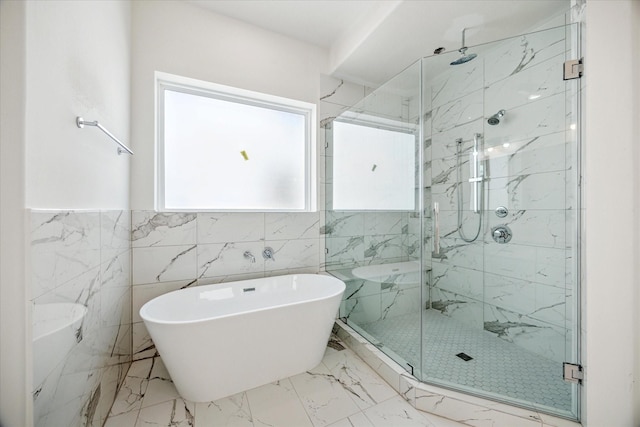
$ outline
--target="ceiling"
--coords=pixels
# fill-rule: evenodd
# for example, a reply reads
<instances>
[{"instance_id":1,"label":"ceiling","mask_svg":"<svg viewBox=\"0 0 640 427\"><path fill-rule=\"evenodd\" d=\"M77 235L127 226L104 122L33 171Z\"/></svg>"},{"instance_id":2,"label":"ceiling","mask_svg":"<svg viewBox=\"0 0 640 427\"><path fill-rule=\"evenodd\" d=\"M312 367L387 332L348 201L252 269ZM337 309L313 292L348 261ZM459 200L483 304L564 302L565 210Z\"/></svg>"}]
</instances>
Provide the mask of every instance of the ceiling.
<instances>
[{"instance_id":1,"label":"ceiling","mask_svg":"<svg viewBox=\"0 0 640 427\"><path fill-rule=\"evenodd\" d=\"M471 46L523 33L532 30L550 18L560 15L569 9L569 0L323 0L191 0L191 2L214 12L327 49L330 57L330 72L335 76L377 87L421 57L432 55L436 48L445 47L447 52L457 50L461 44L461 30L466 27L466 45Z\"/></svg>"}]
</instances>

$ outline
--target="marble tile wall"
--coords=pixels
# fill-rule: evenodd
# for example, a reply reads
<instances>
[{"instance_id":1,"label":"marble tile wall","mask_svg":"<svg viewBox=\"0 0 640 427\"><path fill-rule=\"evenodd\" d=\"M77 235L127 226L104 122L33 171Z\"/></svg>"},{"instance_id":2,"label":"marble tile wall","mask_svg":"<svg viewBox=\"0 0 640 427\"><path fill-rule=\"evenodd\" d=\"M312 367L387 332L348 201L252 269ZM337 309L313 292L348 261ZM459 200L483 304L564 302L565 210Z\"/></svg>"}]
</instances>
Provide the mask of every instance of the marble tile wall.
<instances>
[{"instance_id":1,"label":"marble tile wall","mask_svg":"<svg viewBox=\"0 0 640 427\"><path fill-rule=\"evenodd\" d=\"M573 220L574 198L567 195L575 191L574 165L575 139L565 137L570 126L567 105L569 85L562 80L562 65L566 55L565 28L560 28L534 33L501 43L465 65L453 68L428 84L432 110L426 113L428 117L425 146L428 195L441 206L440 220L442 256L433 260L432 307L442 312L558 362L564 362L566 342L570 340L571 321L572 269L574 253ZM485 159L484 210L479 239L472 243L463 242L457 231L457 191L463 190L463 229L468 237L475 235L480 216L470 212L469 159L474 133L483 134ZM513 240L507 244L497 244L491 237L491 227L507 224L513 232ZM462 138L462 187L457 182L456 138ZM507 112L497 126L488 125L486 119L503 108ZM493 213L500 205L509 209L508 217L501 219Z\"/></svg>"},{"instance_id":2,"label":"marble tile wall","mask_svg":"<svg viewBox=\"0 0 640 427\"><path fill-rule=\"evenodd\" d=\"M55 211L29 210L28 214L30 223L30 252L28 258L31 286L34 347L34 381L33 385L34 425L39 426L102 426L131 362L130 217L129 211ZM68 320L72 309L59 303L76 304L86 309L86 313L74 322Z\"/></svg>"},{"instance_id":3,"label":"marble tile wall","mask_svg":"<svg viewBox=\"0 0 640 427\"><path fill-rule=\"evenodd\" d=\"M161 294L186 287L292 273L317 273L320 269L319 213L161 213L153 211L133 211L131 228L133 303L133 360L156 356L156 351L139 314L139 310L145 302ZM265 259L262 254L267 247L273 249L273 259Z\"/></svg>"}]
</instances>

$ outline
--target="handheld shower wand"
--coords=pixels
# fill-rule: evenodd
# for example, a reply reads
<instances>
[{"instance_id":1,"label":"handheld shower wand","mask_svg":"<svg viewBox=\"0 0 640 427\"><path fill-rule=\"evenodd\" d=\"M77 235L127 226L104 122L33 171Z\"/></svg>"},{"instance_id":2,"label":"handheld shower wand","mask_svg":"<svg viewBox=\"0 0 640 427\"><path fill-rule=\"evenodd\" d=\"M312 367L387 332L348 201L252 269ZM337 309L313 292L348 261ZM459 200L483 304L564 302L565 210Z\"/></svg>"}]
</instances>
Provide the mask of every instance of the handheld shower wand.
<instances>
[{"instance_id":1,"label":"handheld shower wand","mask_svg":"<svg viewBox=\"0 0 640 427\"><path fill-rule=\"evenodd\" d=\"M473 238L467 238L462 228L463 214L462 172L461 170L462 142L462 138L456 139L457 147L457 180L458 184L457 193L457 222L458 232L460 236L464 241L469 243L475 241L479 236L482 228L483 212L483 190L484 172L481 158L480 158L482 134L475 133L474 136L474 143L473 150L471 154L470 163L471 168L469 182L472 188L471 199L471 210L479 215L477 230Z\"/></svg>"}]
</instances>

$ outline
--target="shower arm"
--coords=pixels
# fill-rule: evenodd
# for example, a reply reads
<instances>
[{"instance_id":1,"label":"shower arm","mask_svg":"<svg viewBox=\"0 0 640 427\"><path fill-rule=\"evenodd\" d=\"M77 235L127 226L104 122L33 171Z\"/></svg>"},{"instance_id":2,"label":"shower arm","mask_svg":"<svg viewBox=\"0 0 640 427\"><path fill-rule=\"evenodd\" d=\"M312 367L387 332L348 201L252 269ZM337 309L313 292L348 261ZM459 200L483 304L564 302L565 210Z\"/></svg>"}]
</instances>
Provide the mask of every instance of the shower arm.
<instances>
[{"instance_id":1,"label":"shower arm","mask_svg":"<svg viewBox=\"0 0 640 427\"><path fill-rule=\"evenodd\" d=\"M465 36L466 28L463 28L462 33L462 40L461 47L459 50L460 53L464 54L467 48L465 45Z\"/></svg>"},{"instance_id":2,"label":"shower arm","mask_svg":"<svg viewBox=\"0 0 640 427\"><path fill-rule=\"evenodd\" d=\"M480 165L480 155L479 151L481 134L477 133L474 136L474 143L472 155L473 158L471 164L471 176L468 180L470 184L473 184L472 201L473 212L476 213L480 212L482 208L480 195L481 185L483 180L482 171Z\"/></svg>"}]
</instances>

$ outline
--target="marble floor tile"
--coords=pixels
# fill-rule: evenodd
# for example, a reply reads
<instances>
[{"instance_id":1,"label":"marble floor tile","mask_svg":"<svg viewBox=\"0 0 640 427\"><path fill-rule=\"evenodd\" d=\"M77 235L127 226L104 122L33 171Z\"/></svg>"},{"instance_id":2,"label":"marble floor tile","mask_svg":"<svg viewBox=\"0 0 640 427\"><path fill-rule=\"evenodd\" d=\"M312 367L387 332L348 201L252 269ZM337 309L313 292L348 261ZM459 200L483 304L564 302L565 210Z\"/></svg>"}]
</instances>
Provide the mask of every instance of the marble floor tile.
<instances>
[{"instance_id":1,"label":"marble floor tile","mask_svg":"<svg viewBox=\"0 0 640 427\"><path fill-rule=\"evenodd\" d=\"M360 358L334 336L320 365L307 372L212 402L197 403L186 401L180 398L163 363L159 357L136 361L132 364L104 427L265 427L269 426L286 427L392 427L413 426L438 427L464 427L462 424L417 411L391 388Z\"/></svg>"},{"instance_id":2,"label":"marble floor tile","mask_svg":"<svg viewBox=\"0 0 640 427\"><path fill-rule=\"evenodd\" d=\"M139 410L135 410L117 415L110 415L107 419L103 427L116 427L135 426L139 414Z\"/></svg>"},{"instance_id":3,"label":"marble floor tile","mask_svg":"<svg viewBox=\"0 0 640 427\"><path fill-rule=\"evenodd\" d=\"M341 420L335 423L330 425L329 427L374 427L370 420L361 412L347 418Z\"/></svg>"},{"instance_id":4,"label":"marble floor tile","mask_svg":"<svg viewBox=\"0 0 640 427\"><path fill-rule=\"evenodd\" d=\"M439 427L427 419L424 414L417 410L402 398L397 396L364 411L364 413L371 422L374 427L407 427L411 426L420 427Z\"/></svg>"},{"instance_id":5,"label":"marble floor tile","mask_svg":"<svg viewBox=\"0 0 640 427\"><path fill-rule=\"evenodd\" d=\"M135 427L163 427L167 426L174 427L191 427L195 426L194 413L195 415L195 404L179 398L171 400L156 405L147 407L142 409L139 413Z\"/></svg>"},{"instance_id":6,"label":"marble floor tile","mask_svg":"<svg viewBox=\"0 0 640 427\"><path fill-rule=\"evenodd\" d=\"M128 376L121 387L112 406L109 416L116 416L133 412L137 413L142 407L142 401L148 385L148 380L140 378L132 377Z\"/></svg>"},{"instance_id":7,"label":"marble floor tile","mask_svg":"<svg viewBox=\"0 0 640 427\"><path fill-rule=\"evenodd\" d=\"M212 402L196 403L196 424L203 426L217 426L240 427L253 427L254 424L248 402L247 393L240 393L229 397Z\"/></svg>"},{"instance_id":8,"label":"marble floor tile","mask_svg":"<svg viewBox=\"0 0 640 427\"><path fill-rule=\"evenodd\" d=\"M351 397L351 392L347 391L333 374L322 363L319 366L302 374L291 377L291 381L314 426L326 426L341 419L358 413L360 409Z\"/></svg>"},{"instance_id":9,"label":"marble floor tile","mask_svg":"<svg viewBox=\"0 0 640 427\"><path fill-rule=\"evenodd\" d=\"M341 384L343 388L349 392L351 397L361 410L368 408L374 405L397 395L394 389L390 386L364 362L349 349L346 349L324 357L323 363L329 370L335 379Z\"/></svg>"},{"instance_id":10,"label":"marble floor tile","mask_svg":"<svg viewBox=\"0 0 640 427\"><path fill-rule=\"evenodd\" d=\"M148 382L155 359L145 359L132 364L112 406L109 416L112 417L127 413L134 412L137 419L137 413L142 406L142 402L148 386Z\"/></svg>"},{"instance_id":11,"label":"marble floor tile","mask_svg":"<svg viewBox=\"0 0 640 427\"><path fill-rule=\"evenodd\" d=\"M175 399L180 397L161 358L153 358L153 363L150 370L148 378L148 385L142 403L142 408L155 405L164 402Z\"/></svg>"},{"instance_id":12,"label":"marble floor tile","mask_svg":"<svg viewBox=\"0 0 640 427\"><path fill-rule=\"evenodd\" d=\"M147 389L142 402L142 408L147 407L178 398L179 394L173 383L169 378L156 377L149 380Z\"/></svg>"},{"instance_id":13,"label":"marble floor tile","mask_svg":"<svg viewBox=\"0 0 640 427\"><path fill-rule=\"evenodd\" d=\"M313 425L306 412L304 407L297 394L289 378L247 391L247 395L255 426L285 426L289 425L294 426L309 427Z\"/></svg>"}]
</instances>

